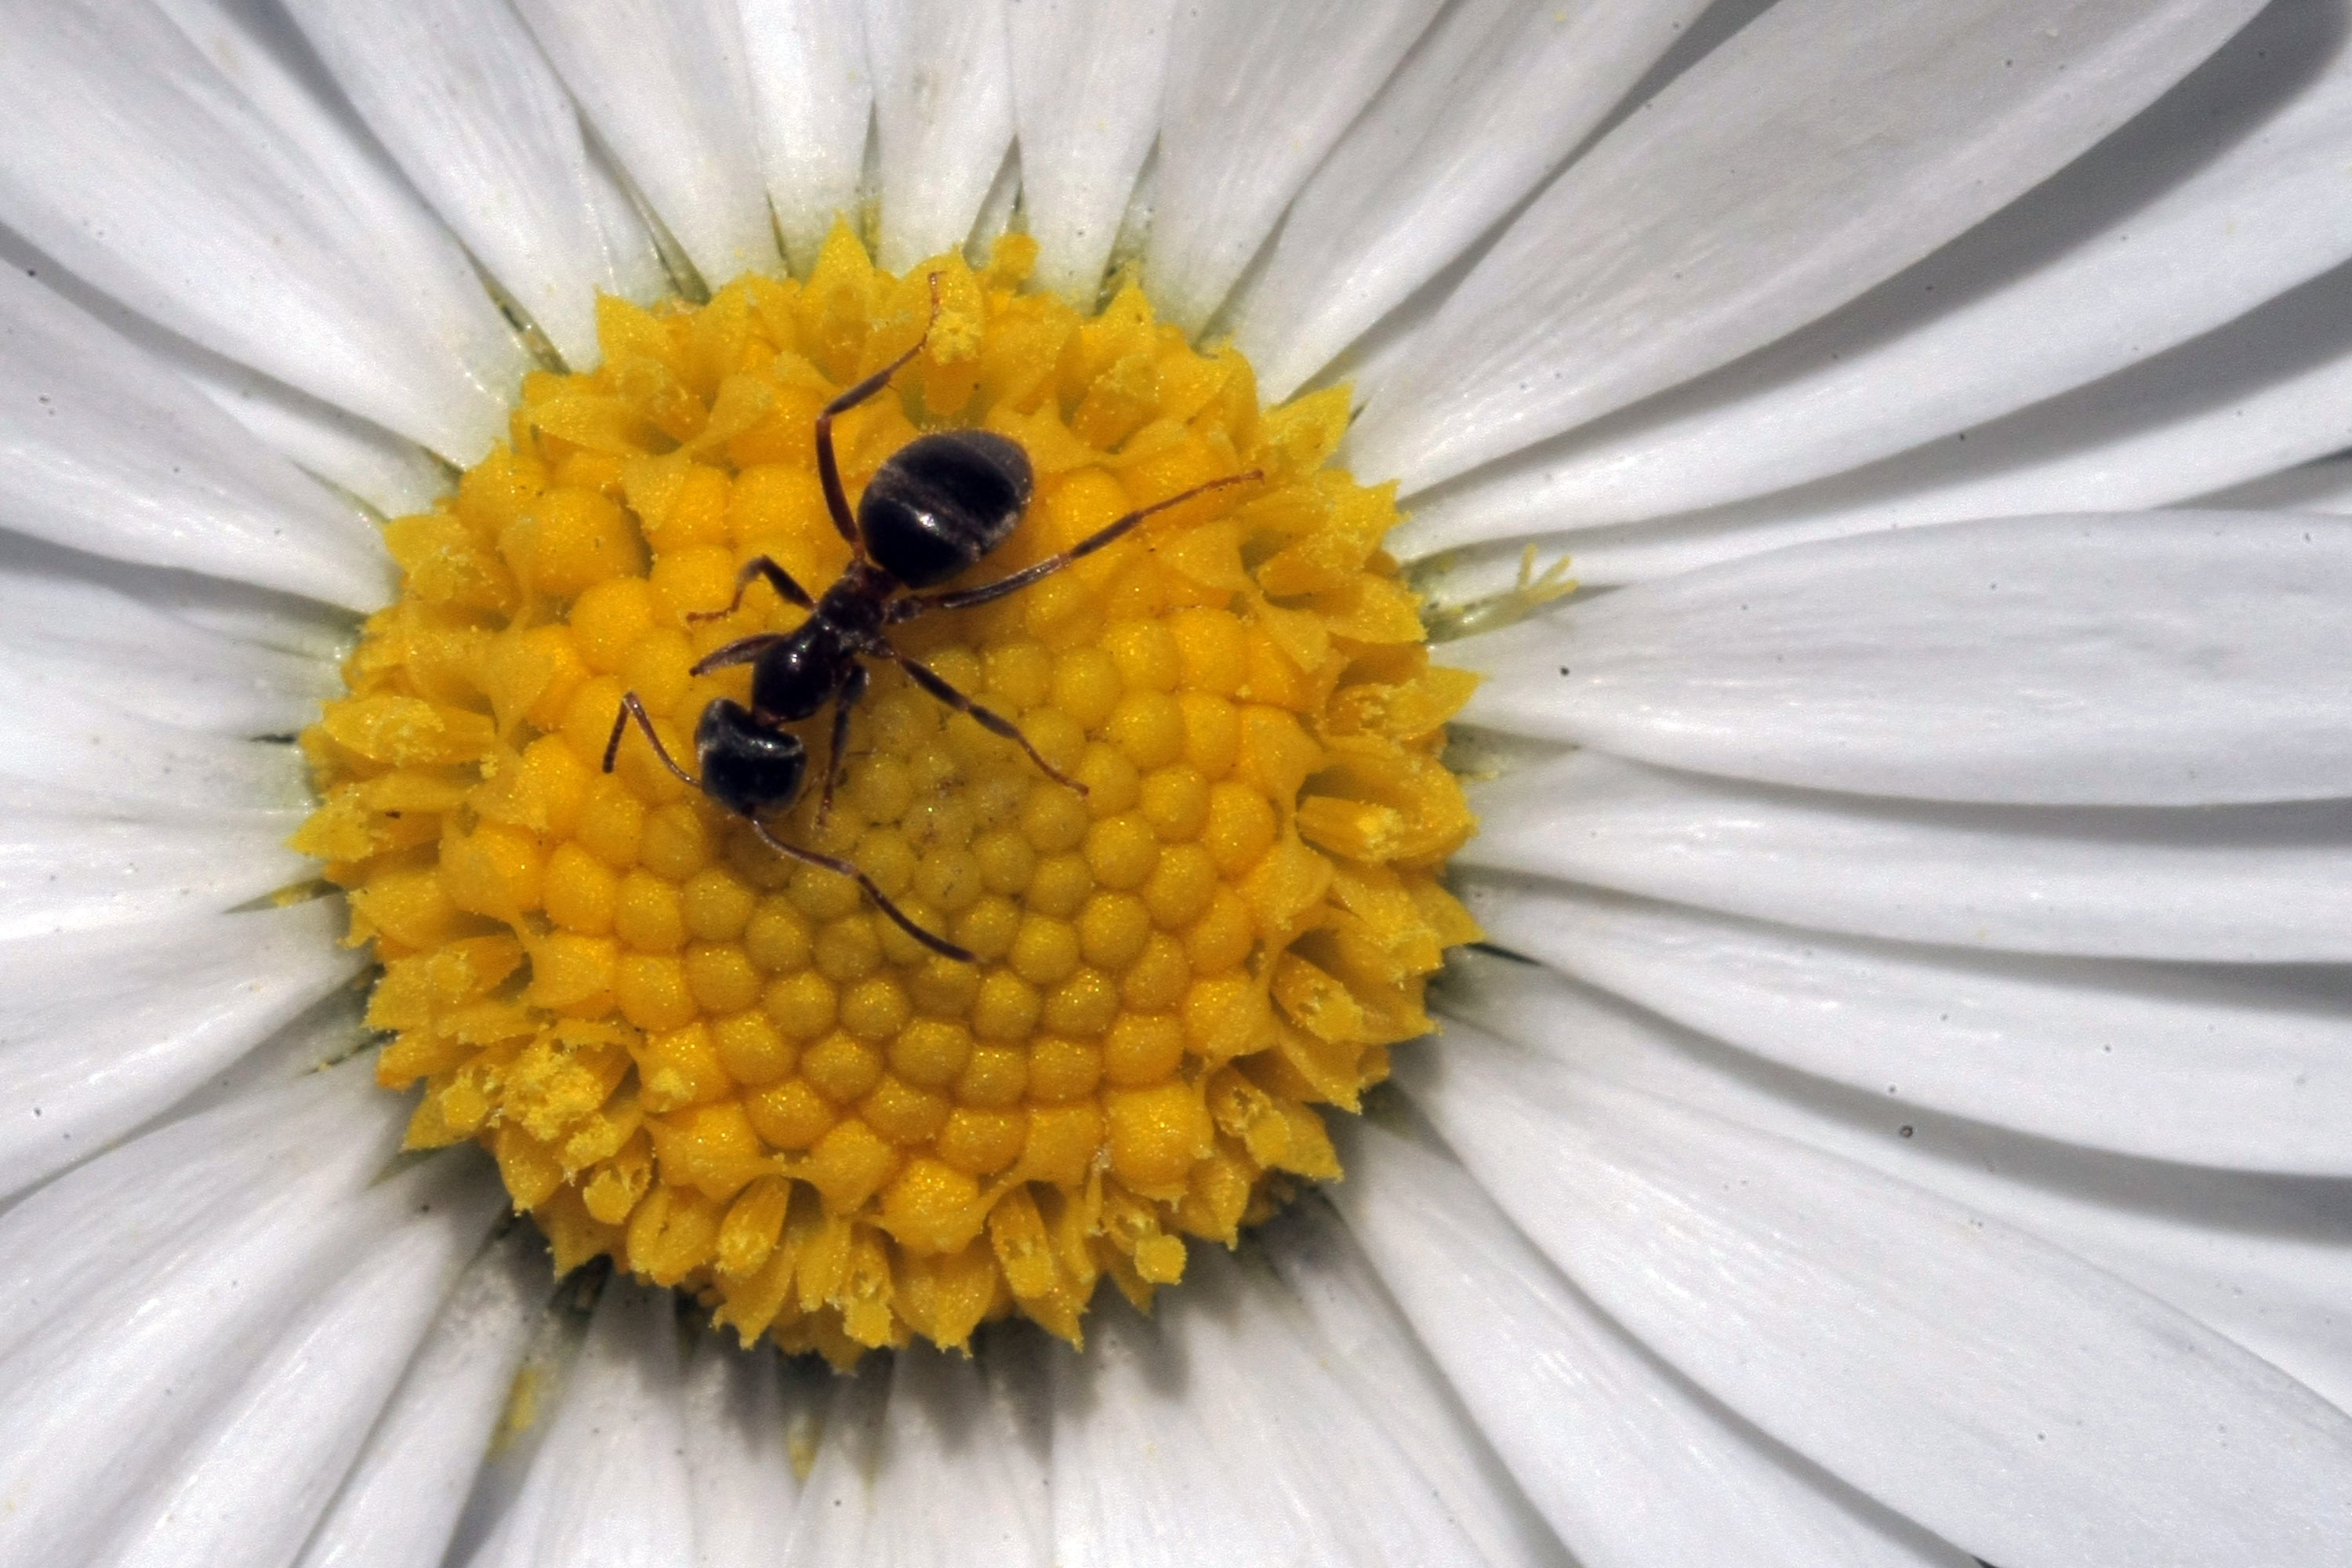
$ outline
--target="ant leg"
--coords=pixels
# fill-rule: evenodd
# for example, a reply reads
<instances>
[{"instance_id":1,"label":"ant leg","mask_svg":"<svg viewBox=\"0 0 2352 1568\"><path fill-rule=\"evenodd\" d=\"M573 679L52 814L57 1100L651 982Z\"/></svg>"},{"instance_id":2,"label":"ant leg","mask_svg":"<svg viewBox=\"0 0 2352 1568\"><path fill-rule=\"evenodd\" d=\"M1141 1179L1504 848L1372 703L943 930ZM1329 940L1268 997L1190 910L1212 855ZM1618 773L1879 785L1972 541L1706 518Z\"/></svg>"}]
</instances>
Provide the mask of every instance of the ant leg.
<instances>
[{"instance_id":1,"label":"ant leg","mask_svg":"<svg viewBox=\"0 0 2352 1568\"><path fill-rule=\"evenodd\" d=\"M714 650L690 668L689 675L699 676L717 669L756 661L769 648L788 639L787 634L755 634L729 643Z\"/></svg>"},{"instance_id":2,"label":"ant leg","mask_svg":"<svg viewBox=\"0 0 2352 1568\"><path fill-rule=\"evenodd\" d=\"M739 610L749 587L754 581L764 579L783 600L805 610L813 610L815 603L806 591L773 559L763 554L751 559L740 570L736 580L734 596L727 607L721 610L690 613L685 617L688 622L698 624L726 617Z\"/></svg>"},{"instance_id":3,"label":"ant leg","mask_svg":"<svg viewBox=\"0 0 2352 1568\"><path fill-rule=\"evenodd\" d=\"M877 908L914 939L942 956L968 963L977 962L972 952L923 930L900 910L866 873L851 862L783 842L754 817L744 816L756 836L770 847L785 856L854 879ZM675 761L662 742L639 699L632 692L625 695L603 761L603 771L609 773L614 766L619 745L628 722L633 719L643 731L661 761L680 781L698 790L701 784Z\"/></svg>"},{"instance_id":4,"label":"ant leg","mask_svg":"<svg viewBox=\"0 0 2352 1568\"><path fill-rule=\"evenodd\" d=\"M967 963L977 962L974 953L923 929L896 905L865 871L849 861L783 842L756 818L746 817L756 836L771 848L786 857L856 880L870 901L909 936L943 957Z\"/></svg>"},{"instance_id":5,"label":"ant leg","mask_svg":"<svg viewBox=\"0 0 2352 1568\"><path fill-rule=\"evenodd\" d=\"M1039 769L1048 776L1084 795L1088 793L1086 785L1059 770L1045 758L1016 726L1003 717L971 700L929 668L885 643L880 650L899 664L918 685L946 705L973 718L984 730L1020 744Z\"/></svg>"},{"instance_id":6,"label":"ant leg","mask_svg":"<svg viewBox=\"0 0 2352 1568\"><path fill-rule=\"evenodd\" d=\"M633 719L643 731L658 758L675 776L690 787L700 790L701 782L685 771L666 748L638 697L633 691L624 695L603 759L602 771L606 773L614 772L620 745L628 721Z\"/></svg>"},{"instance_id":7,"label":"ant leg","mask_svg":"<svg viewBox=\"0 0 2352 1568\"><path fill-rule=\"evenodd\" d=\"M930 294L930 318L917 343L870 376L849 388L826 404L814 423L815 441L822 487L834 524L859 560L865 559L864 544L842 484L832 433L833 418L879 394L892 377L921 351L940 309L940 273L934 271L928 279Z\"/></svg>"},{"instance_id":8,"label":"ant leg","mask_svg":"<svg viewBox=\"0 0 2352 1568\"><path fill-rule=\"evenodd\" d=\"M852 710L864 694L868 679L865 666L853 665L851 676L835 700L831 742L826 773L814 822L821 826L825 820L845 763L847 739Z\"/></svg>"},{"instance_id":9,"label":"ant leg","mask_svg":"<svg viewBox=\"0 0 2352 1568\"><path fill-rule=\"evenodd\" d=\"M929 595L911 595L891 601L887 619L892 625L933 610L962 609L991 602L1041 580L1111 544L1153 515L1213 489L1264 479L1262 471L1254 470L1212 480L1123 516L1071 548L995 582L970 589Z\"/></svg>"}]
</instances>

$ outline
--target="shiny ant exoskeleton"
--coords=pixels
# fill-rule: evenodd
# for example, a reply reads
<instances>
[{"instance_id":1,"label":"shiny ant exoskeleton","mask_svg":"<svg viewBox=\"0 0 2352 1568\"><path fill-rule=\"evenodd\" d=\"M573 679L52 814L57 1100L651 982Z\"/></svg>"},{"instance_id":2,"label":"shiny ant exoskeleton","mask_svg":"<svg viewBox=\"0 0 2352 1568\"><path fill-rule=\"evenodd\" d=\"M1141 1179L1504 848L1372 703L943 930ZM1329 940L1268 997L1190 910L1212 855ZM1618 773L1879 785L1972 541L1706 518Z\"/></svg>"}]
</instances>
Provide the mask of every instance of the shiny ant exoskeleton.
<instances>
[{"instance_id":1,"label":"shiny ant exoskeleton","mask_svg":"<svg viewBox=\"0 0 2352 1568\"><path fill-rule=\"evenodd\" d=\"M728 608L688 617L700 622L734 614L754 580L764 580L785 600L810 613L792 633L747 636L715 650L692 667L693 675L745 663L753 666L749 706L720 697L705 707L694 743L703 776L694 778L668 753L635 692L624 695L602 763L612 773L628 723L633 718L673 775L745 820L762 842L782 855L853 879L877 908L913 938L944 957L970 963L973 954L918 925L859 868L845 859L785 843L759 820L761 811L791 807L801 795L807 759L803 742L783 727L834 705L831 748L819 812L828 809L844 764L850 714L867 686L866 658L891 659L918 686L992 732L1018 743L1046 775L1084 794L1085 786L1053 766L1009 720L971 700L934 671L892 647L885 628L927 613L984 605L1029 585L1112 543L1149 517L1208 490L1260 478L1255 471L1207 482L1121 517L1071 548L993 583L955 592L924 593L981 562L1012 534L1031 498L1034 471L1020 445L991 432L962 428L923 435L895 452L873 476L853 516L841 479L830 426L835 417L876 395L921 349L931 329L912 348L825 405L814 425L819 475L831 518L854 556L837 581L815 600L774 560L761 555L745 564ZM939 310L938 274L930 277L933 324Z\"/></svg>"}]
</instances>

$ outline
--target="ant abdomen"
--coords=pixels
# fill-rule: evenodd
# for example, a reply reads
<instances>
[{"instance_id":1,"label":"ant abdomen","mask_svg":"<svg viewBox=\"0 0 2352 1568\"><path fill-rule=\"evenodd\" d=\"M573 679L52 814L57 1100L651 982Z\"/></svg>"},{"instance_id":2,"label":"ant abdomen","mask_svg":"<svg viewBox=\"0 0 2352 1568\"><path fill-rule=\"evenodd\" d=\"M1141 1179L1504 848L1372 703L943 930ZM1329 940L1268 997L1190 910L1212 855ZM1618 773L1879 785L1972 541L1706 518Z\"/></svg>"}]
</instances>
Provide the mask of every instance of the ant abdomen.
<instances>
[{"instance_id":1,"label":"ant abdomen","mask_svg":"<svg viewBox=\"0 0 2352 1568\"><path fill-rule=\"evenodd\" d=\"M871 479L858 505L857 526L870 558L906 587L920 589L943 584L990 554L1015 529L1034 489L1033 468L1022 447L1006 437L983 430L958 429L922 435L900 448Z\"/></svg>"},{"instance_id":2,"label":"ant abdomen","mask_svg":"<svg viewBox=\"0 0 2352 1568\"><path fill-rule=\"evenodd\" d=\"M829 627L813 620L799 637L778 641L754 664L751 694L753 710L779 721L796 721L811 718L833 700L843 683L843 668L854 667L856 649L840 637L826 635Z\"/></svg>"}]
</instances>

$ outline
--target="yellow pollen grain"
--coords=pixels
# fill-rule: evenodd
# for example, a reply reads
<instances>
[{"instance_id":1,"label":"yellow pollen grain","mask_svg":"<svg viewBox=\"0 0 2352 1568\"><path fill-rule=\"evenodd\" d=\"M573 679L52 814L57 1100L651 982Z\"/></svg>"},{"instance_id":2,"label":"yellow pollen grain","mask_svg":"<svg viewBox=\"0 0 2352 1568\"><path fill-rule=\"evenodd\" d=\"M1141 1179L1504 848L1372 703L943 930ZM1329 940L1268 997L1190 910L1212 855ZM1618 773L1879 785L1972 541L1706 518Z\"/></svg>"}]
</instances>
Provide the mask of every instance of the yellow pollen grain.
<instances>
[{"instance_id":1,"label":"yellow pollen grain","mask_svg":"<svg viewBox=\"0 0 2352 1568\"><path fill-rule=\"evenodd\" d=\"M599 301L600 368L528 376L506 438L431 512L386 528L405 586L345 664L348 691L303 738L324 803L296 839L351 896L352 942L375 947L381 1081L420 1091L409 1146L480 1142L567 1270L593 1258L695 1294L734 1331L835 1362L919 1337L961 1346L982 1321L1020 1313L1074 1341L1102 1279L1140 1304L1182 1275L1189 1242L1230 1243L1297 1181L1339 1175L1318 1107L1354 1108L1397 1042L1425 1031L1424 982L1475 928L1438 879L1475 824L1438 752L1473 679L1430 664L1418 606L1380 546L1393 500L1327 465L1348 418L1344 390L1264 411L1238 353L1193 349L1129 284L1093 319L1023 287L1034 247L1013 237L978 271L951 255L893 278L840 230L806 283L746 276L700 307ZM849 561L816 478L812 423L825 400L922 338L937 273L941 317L893 388L835 422L849 495L922 430L980 426L1020 442L1036 470L1035 498L1013 536L961 581L986 583L1073 544L1129 511L1237 474L1059 574L983 608L921 616L893 630L898 646L1010 720L1083 794L883 666L853 717L837 794L819 820L829 717L796 727L811 758L809 787L768 824L784 840L855 860L916 923L976 955L961 963L907 936L845 878L787 860L662 767L638 732L600 770L621 697L634 691L682 762L707 704L748 696L749 669L692 670L714 648L801 621L763 585L720 620L743 563L765 554L819 593Z\"/></svg>"}]
</instances>

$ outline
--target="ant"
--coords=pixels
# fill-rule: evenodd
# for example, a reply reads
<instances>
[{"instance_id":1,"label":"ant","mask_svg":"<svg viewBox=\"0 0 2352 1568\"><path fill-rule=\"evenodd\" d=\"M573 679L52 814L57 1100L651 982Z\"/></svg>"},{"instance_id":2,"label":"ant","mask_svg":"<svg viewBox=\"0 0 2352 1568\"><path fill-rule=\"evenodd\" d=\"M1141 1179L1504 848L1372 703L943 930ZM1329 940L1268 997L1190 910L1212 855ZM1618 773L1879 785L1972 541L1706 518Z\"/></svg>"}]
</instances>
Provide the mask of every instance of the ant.
<instances>
[{"instance_id":1,"label":"ant","mask_svg":"<svg viewBox=\"0 0 2352 1568\"><path fill-rule=\"evenodd\" d=\"M830 518L852 550L852 562L820 598L813 598L778 563L764 554L746 563L728 607L688 616L698 623L733 615L754 582L763 580L784 600L810 613L793 632L747 636L712 651L691 668L694 676L744 663L753 666L750 706L721 697L706 706L694 734L699 780L670 756L635 691L624 695L603 759L603 772L612 773L627 724L634 720L671 774L746 821L761 842L783 856L852 879L878 909L911 937L946 958L971 963L975 955L916 924L857 865L782 840L760 819L760 812L793 806L801 795L807 761L803 742L783 727L833 705L832 745L818 812L822 821L843 770L850 716L869 683L865 658L889 659L930 696L1021 747L1045 775L1083 794L1086 786L1049 763L1012 721L967 698L940 675L892 646L886 628L933 611L969 608L1007 596L1109 545L1151 516L1208 490L1263 478L1258 470L1212 480L1123 516L1072 547L991 584L953 592L929 592L983 560L1013 531L1032 497L1034 471L1023 447L1004 437L975 428L923 434L897 451L876 471L854 514L842 483L832 435L833 419L879 394L924 346L940 310L940 274L933 273L930 321L914 346L824 405L814 426L819 475Z\"/></svg>"}]
</instances>

